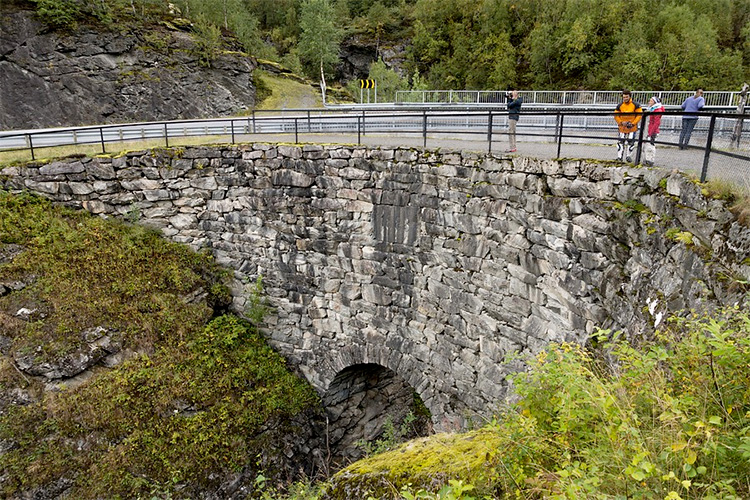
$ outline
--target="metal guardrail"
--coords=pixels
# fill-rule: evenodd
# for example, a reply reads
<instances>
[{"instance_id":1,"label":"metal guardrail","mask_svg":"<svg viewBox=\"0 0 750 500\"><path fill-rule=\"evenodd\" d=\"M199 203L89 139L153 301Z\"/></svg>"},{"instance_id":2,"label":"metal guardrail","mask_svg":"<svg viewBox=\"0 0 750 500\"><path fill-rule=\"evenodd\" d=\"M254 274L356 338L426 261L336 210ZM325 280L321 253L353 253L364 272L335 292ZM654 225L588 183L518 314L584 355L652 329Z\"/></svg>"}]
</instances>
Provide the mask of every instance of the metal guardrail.
<instances>
[{"instance_id":1,"label":"metal guardrail","mask_svg":"<svg viewBox=\"0 0 750 500\"><path fill-rule=\"evenodd\" d=\"M430 90L411 90L409 91L396 91L395 104L472 104L479 105L502 104L506 103L506 91ZM600 106L615 106L621 102L621 91L548 91L524 90L518 92L524 99L524 105L554 105L595 107ZM693 95L693 91L633 91L633 100L645 105L652 96L658 96L665 106L680 106L685 99ZM706 91L703 95L707 107L733 108L738 104L740 92L724 91Z\"/></svg>"},{"instance_id":2,"label":"metal guardrail","mask_svg":"<svg viewBox=\"0 0 750 500\"><path fill-rule=\"evenodd\" d=\"M270 137L274 140L289 140L290 135L299 143L301 135L307 135L309 142L353 142L354 135L358 144L377 136L379 144L405 145L418 140L424 148L429 143L439 146L493 150L508 139L508 113L504 110L471 108L445 110L420 108L395 112L391 109L373 109L345 112L322 109L259 113L244 117L125 124L38 130L0 132L0 152L28 150L33 160L41 147L97 145L103 154L115 150L115 145L130 141L161 140L167 148L183 138L207 136L226 136L232 143ZM731 113L701 112L693 133L693 140L687 152L677 148L682 125L682 112L666 111L662 114L661 132L654 146L661 151L656 165L692 171L704 181L709 177L732 178L747 182L750 175L750 116ZM574 110L540 111L522 112L517 129L517 137L527 155L554 158L567 157L613 159L617 133L612 111L588 111ZM640 163L647 137L645 131L650 113L644 113L637 139L635 163Z\"/></svg>"}]
</instances>

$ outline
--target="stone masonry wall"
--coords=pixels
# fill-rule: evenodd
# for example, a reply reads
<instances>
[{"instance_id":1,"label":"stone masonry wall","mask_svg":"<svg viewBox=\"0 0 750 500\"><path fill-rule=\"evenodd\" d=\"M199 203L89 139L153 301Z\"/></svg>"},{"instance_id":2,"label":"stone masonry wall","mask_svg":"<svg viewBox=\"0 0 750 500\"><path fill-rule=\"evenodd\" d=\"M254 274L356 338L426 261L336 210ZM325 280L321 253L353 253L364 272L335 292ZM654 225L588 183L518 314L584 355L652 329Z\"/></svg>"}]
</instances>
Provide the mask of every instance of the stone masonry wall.
<instances>
[{"instance_id":1,"label":"stone masonry wall","mask_svg":"<svg viewBox=\"0 0 750 500\"><path fill-rule=\"evenodd\" d=\"M731 277L750 278L750 231L739 225L720 201L705 199L699 186L677 173L582 161L550 161L456 152L338 146L253 144L130 153L118 158L88 158L2 169L0 187L29 190L103 216L136 216L174 240L212 251L219 262L235 270L234 305L242 311L251 284L259 274L276 311L267 328L272 345L293 361L322 394L337 374L352 365L374 363L391 369L415 389L432 412L437 430L460 425L469 414L489 414L507 394L506 375L519 365L503 361L507 353L536 353L548 342L584 342L598 327L626 330L631 339L648 334L667 312L732 302Z\"/></svg>"}]
</instances>

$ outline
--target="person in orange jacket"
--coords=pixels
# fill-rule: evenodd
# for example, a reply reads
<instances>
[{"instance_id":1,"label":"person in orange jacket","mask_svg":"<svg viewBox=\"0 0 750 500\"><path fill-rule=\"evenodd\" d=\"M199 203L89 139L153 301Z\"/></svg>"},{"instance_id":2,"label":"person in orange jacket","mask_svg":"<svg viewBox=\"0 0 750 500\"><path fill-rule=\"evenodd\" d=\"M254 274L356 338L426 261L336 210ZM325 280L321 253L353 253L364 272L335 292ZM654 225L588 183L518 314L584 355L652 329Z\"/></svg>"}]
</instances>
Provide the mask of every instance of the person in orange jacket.
<instances>
[{"instance_id":1,"label":"person in orange jacket","mask_svg":"<svg viewBox=\"0 0 750 500\"><path fill-rule=\"evenodd\" d=\"M623 90L622 95L622 101L616 108L614 117L619 129L617 148L617 160L622 162L626 141L628 145L626 157L626 162L632 162L632 154L635 148L635 135L638 129L638 123L641 118L642 109L640 105L632 100L631 91L627 90Z\"/></svg>"}]
</instances>

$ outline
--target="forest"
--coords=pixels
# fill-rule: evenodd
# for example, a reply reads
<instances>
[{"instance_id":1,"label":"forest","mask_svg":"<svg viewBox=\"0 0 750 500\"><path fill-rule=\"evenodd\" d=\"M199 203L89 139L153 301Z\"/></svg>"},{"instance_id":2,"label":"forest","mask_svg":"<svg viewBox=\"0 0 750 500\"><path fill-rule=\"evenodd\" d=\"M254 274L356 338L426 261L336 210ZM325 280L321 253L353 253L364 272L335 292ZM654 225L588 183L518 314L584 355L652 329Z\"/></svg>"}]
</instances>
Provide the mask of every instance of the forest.
<instances>
[{"instance_id":1,"label":"forest","mask_svg":"<svg viewBox=\"0 0 750 500\"><path fill-rule=\"evenodd\" d=\"M386 47L401 47L405 54L403 67L391 68L376 60L368 77L376 77L398 89L498 89L514 87L526 89L610 89L691 90L699 86L716 90L737 90L750 76L750 0L737 0L469 0L172 0L171 4L163 0L32 0L41 19L56 29L71 29L79 22L100 22L118 25L131 18L148 22L175 17L190 18L196 33L212 44L220 37L232 34L249 55L277 62L317 81L323 69L326 79L336 80L341 42L350 39L374 48L377 55Z\"/></svg>"}]
</instances>

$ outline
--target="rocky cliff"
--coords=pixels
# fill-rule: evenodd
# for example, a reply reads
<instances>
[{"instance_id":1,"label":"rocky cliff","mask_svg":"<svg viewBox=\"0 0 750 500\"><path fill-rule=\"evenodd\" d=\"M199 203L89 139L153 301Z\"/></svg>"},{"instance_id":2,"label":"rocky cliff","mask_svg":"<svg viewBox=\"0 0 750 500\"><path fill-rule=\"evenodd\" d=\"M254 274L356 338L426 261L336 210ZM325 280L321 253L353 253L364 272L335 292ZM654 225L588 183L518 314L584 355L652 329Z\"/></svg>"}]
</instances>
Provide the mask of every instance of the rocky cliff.
<instances>
[{"instance_id":1,"label":"rocky cliff","mask_svg":"<svg viewBox=\"0 0 750 500\"><path fill-rule=\"evenodd\" d=\"M254 105L255 93L252 77L256 61L240 53L223 51L207 66L201 64L199 52L190 33L169 25L153 26L145 30L141 27L119 26L109 31L89 26L81 26L73 33L52 32L28 10L0 6L0 129L18 129L136 121L148 121L220 116L237 113Z\"/></svg>"}]
</instances>

